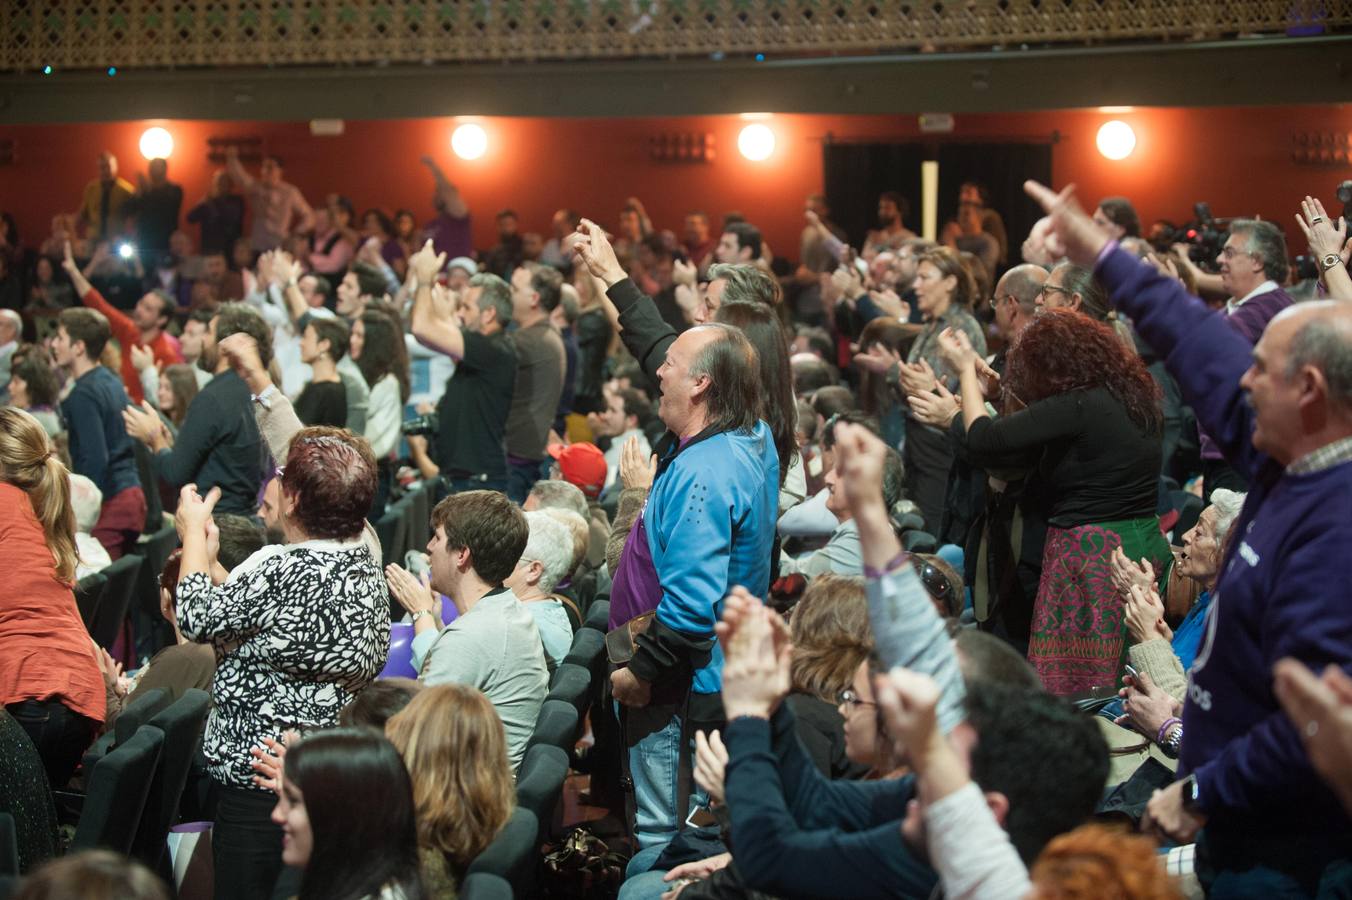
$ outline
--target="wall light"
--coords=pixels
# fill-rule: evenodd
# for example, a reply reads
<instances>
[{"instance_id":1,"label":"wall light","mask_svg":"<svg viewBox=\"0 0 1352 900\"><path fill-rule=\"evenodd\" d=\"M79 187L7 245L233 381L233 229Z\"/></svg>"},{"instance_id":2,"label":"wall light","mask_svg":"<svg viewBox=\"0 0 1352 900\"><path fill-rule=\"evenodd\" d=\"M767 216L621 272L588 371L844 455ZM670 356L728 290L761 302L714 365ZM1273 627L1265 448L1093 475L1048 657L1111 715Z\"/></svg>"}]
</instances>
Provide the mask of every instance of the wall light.
<instances>
[{"instance_id":1,"label":"wall light","mask_svg":"<svg viewBox=\"0 0 1352 900\"><path fill-rule=\"evenodd\" d=\"M174 147L174 142L171 134L165 129L161 127L152 127L143 132L139 142L139 148L142 155L146 160L159 159L166 159L172 154Z\"/></svg>"},{"instance_id":2,"label":"wall light","mask_svg":"<svg viewBox=\"0 0 1352 900\"><path fill-rule=\"evenodd\" d=\"M1125 122L1118 120L1111 120L1102 125L1097 133L1096 144L1099 151L1106 158L1112 160L1121 160L1126 158L1134 151L1136 144L1136 136L1132 128Z\"/></svg>"},{"instance_id":3,"label":"wall light","mask_svg":"<svg viewBox=\"0 0 1352 900\"><path fill-rule=\"evenodd\" d=\"M754 123L744 127L739 134L738 141L738 149L745 158L752 161L764 161L774 152L776 141L774 132L764 124Z\"/></svg>"},{"instance_id":4,"label":"wall light","mask_svg":"<svg viewBox=\"0 0 1352 900\"><path fill-rule=\"evenodd\" d=\"M480 158L486 152L488 141L486 132L479 124L467 123L459 126L454 130L451 140L452 148L456 155L465 160L472 160Z\"/></svg>"}]
</instances>

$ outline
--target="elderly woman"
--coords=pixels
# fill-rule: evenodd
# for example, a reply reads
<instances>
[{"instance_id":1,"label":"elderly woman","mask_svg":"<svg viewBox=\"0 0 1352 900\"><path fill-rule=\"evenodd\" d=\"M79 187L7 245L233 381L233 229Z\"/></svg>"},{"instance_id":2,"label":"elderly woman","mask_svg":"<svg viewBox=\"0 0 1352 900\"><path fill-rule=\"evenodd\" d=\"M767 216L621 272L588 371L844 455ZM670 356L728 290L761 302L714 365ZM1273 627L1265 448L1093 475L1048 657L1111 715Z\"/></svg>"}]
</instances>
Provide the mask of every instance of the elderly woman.
<instances>
[{"instance_id":1,"label":"elderly woman","mask_svg":"<svg viewBox=\"0 0 1352 900\"><path fill-rule=\"evenodd\" d=\"M551 515L550 511L537 510L524 513L530 530L527 544L511 575L504 582L533 616L541 637L548 667L551 672L563 661L571 645L574 633L561 600L552 593L556 585L570 573L574 554L574 541L568 527Z\"/></svg>"},{"instance_id":2,"label":"elderly woman","mask_svg":"<svg viewBox=\"0 0 1352 900\"><path fill-rule=\"evenodd\" d=\"M183 541L176 609L181 633L190 640L215 646L218 665L212 688L214 706L207 723L203 746L209 772L220 790L213 838L217 897L269 896L280 867L281 829L269 824L272 796L254 784L249 751L265 738L276 738L291 728L303 731L334 726L342 707L371 682L384 665L388 644L388 595L380 565L364 536L365 517L376 491L376 462L365 440L341 429L317 427L297 431L279 469L279 518L285 544L267 546L226 575L215 559L219 535L210 515L219 491L201 497L193 484L183 487L176 520ZM269 402L266 389L258 402Z\"/></svg>"}]
</instances>

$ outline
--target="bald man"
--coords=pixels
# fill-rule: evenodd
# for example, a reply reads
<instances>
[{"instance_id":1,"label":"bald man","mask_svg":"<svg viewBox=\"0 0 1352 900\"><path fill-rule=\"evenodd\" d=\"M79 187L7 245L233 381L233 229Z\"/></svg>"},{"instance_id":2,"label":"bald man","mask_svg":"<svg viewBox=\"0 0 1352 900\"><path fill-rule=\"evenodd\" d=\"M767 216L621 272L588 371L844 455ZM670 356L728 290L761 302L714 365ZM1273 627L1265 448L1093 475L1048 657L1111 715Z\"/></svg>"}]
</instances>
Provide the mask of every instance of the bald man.
<instances>
[{"instance_id":1,"label":"bald man","mask_svg":"<svg viewBox=\"0 0 1352 900\"><path fill-rule=\"evenodd\" d=\"M97 157L98 177L86 184L78 216L87 228L87 237L93 242L113 239L122 233L124 224L123 206L134 196L134 186L118 176L118 160L111 152L105 151Z\"/></svg>"},{"instance_id":2,"label":"bald man","mask_svg":"<svg viewBox=\"0 0 1352 900\"><path fill-rule=\"evenodd\" d=\"M0 405L9 404L8 386L11 375L11 367L12 357L18 346L22 331L22 320L19 314L13 310L4 309L0 311Z\"/></svg>"}]
</instances>

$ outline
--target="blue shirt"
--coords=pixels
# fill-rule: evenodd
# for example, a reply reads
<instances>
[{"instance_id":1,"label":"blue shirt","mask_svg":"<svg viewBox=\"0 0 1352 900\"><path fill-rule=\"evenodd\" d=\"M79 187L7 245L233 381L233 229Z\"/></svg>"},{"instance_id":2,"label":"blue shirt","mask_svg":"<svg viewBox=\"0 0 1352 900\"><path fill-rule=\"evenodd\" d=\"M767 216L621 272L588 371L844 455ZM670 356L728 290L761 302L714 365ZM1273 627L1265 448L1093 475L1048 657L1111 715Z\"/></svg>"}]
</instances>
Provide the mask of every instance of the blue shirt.
<instances>
[{"instance_id":1,"label":"blue shirt","mask_svg":"<svg viewBox=\"0 0 1352 900\"><path fill-rule=\"evenodd\" d=\"M77 379L71 392L61 404L61 411L68 428L70 457L74 471L91 479L100 490L105 502L122 491L140 485L132 440L127 434L121 412L131 403L120 378L104 366L97 366Z\"/></svg>"}]
</instances>

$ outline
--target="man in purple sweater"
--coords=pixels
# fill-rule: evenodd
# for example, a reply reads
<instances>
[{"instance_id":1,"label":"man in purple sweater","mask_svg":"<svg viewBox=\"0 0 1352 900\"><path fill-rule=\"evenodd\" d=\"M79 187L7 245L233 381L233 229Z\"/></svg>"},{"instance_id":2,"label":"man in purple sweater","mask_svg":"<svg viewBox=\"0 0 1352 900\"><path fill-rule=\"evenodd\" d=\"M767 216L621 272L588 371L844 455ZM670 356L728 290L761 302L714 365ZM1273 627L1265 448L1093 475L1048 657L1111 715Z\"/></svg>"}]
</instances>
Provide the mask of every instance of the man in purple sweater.
<instances>
[{"instance_id":1,"label":"man in purple sweater","mask_svg":"<svg viewBox=\"0 0 1352 900\"><path fill-rule=\"evenodd\" d=\"M1260 220L1238 219L1231 222L1229 238L1217 258L1222 284L1230 296L1224 309L1227 322L1252 345L1257 343L1271 319L1292 304L1293 300L1280 286L1287 279L1288 267L1284 235L1274 224ZM1217 487L1243 492L1247 490L1248 479L1227 462L1215 440L1203 430L1199 435L1202 464L1204 498L1209 504L1211 494Z\"/></svg>"},{"instance_id":2,"label":"man in purple sweater","mask_svg":"<svg viewBox=\"0 0 1352 900\"><path fill-rule=\"evenodd\" d=\"M1094 268L1118 308L1130 315L1144 338L1159 351L1197 415L1227 459L1251 485L1232 535L1184 702L1179 781L1152 797L1144 822L1149 829L1183 843L1197 839L1197 872L1210 896L1334 896L1352 889L1352 820L1312 769L1295 726L1284 716L1272 690L1272 666L1283 657L1293 657L1316 670L1352 664L1352 608L1343 578L1352 550L1352 334L1352 303L1304 303L1275 316L1255 347L1175 282L1118 248L1080 209L1070 188L1059 194L1030 181L1025 188L1049 212L1048 250Z\"/></svg>"}]
</instances>

